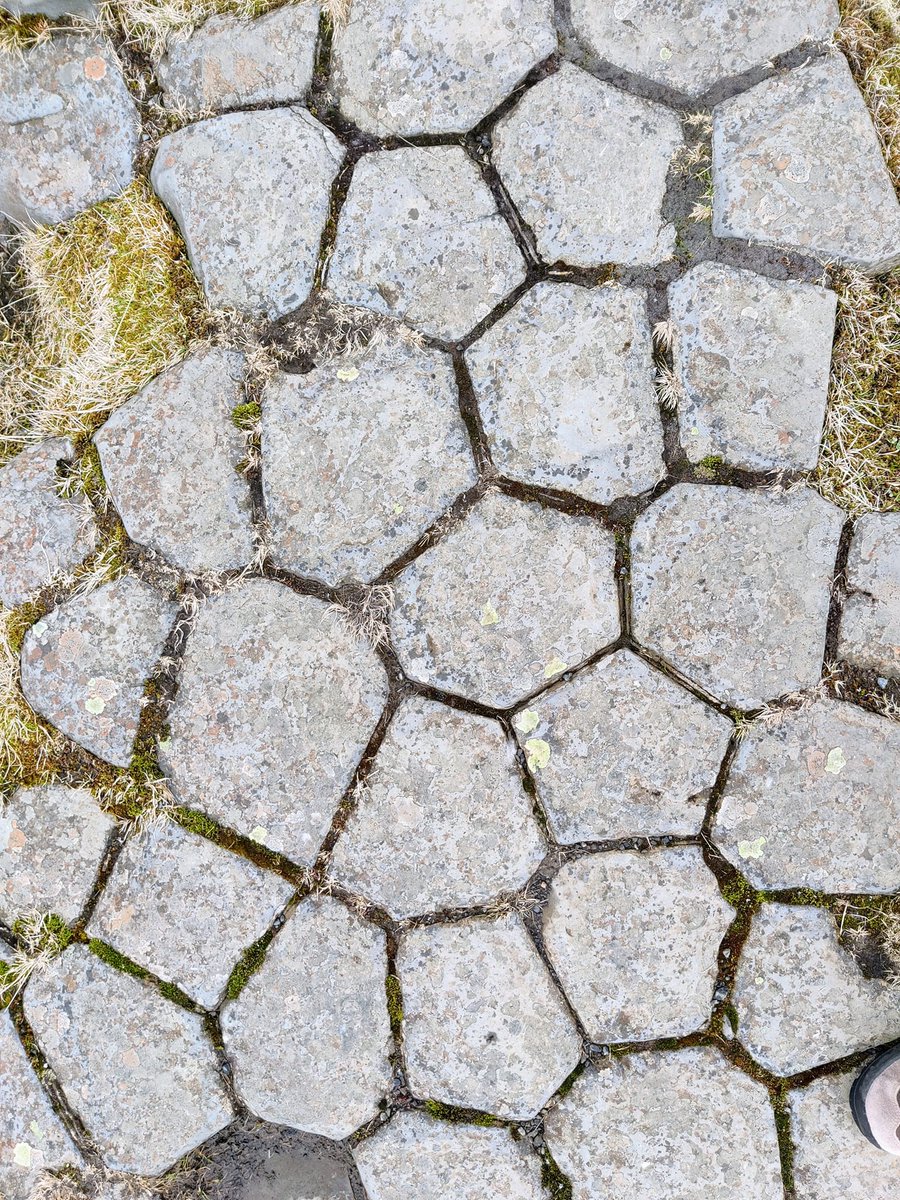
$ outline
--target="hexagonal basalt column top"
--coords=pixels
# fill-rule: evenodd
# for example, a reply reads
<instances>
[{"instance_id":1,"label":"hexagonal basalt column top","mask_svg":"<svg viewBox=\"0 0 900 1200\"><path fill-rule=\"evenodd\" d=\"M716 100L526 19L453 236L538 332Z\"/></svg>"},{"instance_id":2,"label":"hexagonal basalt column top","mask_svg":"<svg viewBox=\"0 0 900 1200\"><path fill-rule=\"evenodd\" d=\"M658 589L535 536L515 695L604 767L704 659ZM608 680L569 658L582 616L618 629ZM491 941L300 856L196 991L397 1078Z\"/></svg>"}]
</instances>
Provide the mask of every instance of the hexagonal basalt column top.
<instances>
[{"instance_id":1,"label":"hexagonal basalt column top","mask_svg":"<svg viewBox=\"0 0 900 1200\"><path fill-rule=\"evenodd\" d=\"M384 151L367 155L357 164L339 220L337 240L326 283L337 300L399 317L426 334L451 342L463 337L526 277L525 264L513 237L477 167L458 145Z\"/></svg>"},{"instance_id":2,"label":"hexagonal basalt column top","mask_svg":"<svg viewBox=\"0 0 900 1200\"><path fill-rule=\"evenodd\" d=\"M491 490L468 514L460 525L397 576L392 624L397 652L404 667L412 677L500 708L508 706L618 637L619 627L614 572L614 538L596 521L526 504Z\"/></svg>"},{"instance_id":3,"label":"hexagonal basalt column top","mask_svg":"<svg viewBox=\"0 0 900 1200\"><path fill-rule=\"evenodd\" d=\"M832 581L843 516L837 508L809 490L778 494L722 486L677 484L636 521L632 538L634 636L712 694L742 707L754 707L783 694L815 685L821 674Z\"/></svg>"}]
</instances>

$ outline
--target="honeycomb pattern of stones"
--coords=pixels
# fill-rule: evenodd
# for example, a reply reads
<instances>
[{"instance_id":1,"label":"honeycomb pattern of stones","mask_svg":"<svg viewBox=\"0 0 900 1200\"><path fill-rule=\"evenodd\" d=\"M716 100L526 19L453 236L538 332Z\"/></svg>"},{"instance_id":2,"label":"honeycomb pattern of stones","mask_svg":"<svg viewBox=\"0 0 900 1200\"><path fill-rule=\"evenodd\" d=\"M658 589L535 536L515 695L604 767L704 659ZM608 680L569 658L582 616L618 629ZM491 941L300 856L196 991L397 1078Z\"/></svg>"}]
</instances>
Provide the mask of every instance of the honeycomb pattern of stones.
<instances>
[{"instance_id":1,"label":"honeycomb pattern of stones","mask_svg":"<svg viewBox=\"0 0 900 1200\"><path fill-rule=\"evenodd\" d=\"M748 708L817 683L821 673L832 580L843 517L837 508L809 490L770 495L731 487L677 484L643 514L635 524L631 542L635 636L644 645L662 655L683 674L724 700Z\"/></svg>"},{"instance_id":2,"label":"honeycomb pattern of stones","mask_svg":"<svg viewBox=\"0 0 900 1200\"><path fill-rule=\"evenodd\" d=\"M564 843L609 840L636 835L698 834L707 802L733 728L730 722L626 649L610 655L520 711L512 720L517 737L534 770L536 787L558 841ZM533 752L534 738L548 747L546 762Z\"/></svg>"},{"instance_id":3,"label":"honeycomb pattern of stones","mask_svg":"<svg viewBox=\"0 0 900 1200\"><path fill-rule=\"evenodd\" d=\"M73 444L68 438L51 438L25 449L0 470L0 603L10 608L27 600L59 573L75 568L95 546L96 532L90 513L74 502L60 497L57 485L57 465L70 462L76 453Z\"/></svg>"},{"instance_id":4,"label":"honeycomb pattern of stones","mask_svg":"<svg viewBox=\"0 0 900 1200\"><path fill-rule=\"evenodd\" d=\"M549 262L563 261L574 266L590 267L610 263L649 265L669 259L675 246L675 229L661 215L669 163L682 143L681 125L673 112L653 102L638 98L600 81L569 63L534 87L498 125L494 135L494 156L498 171L524 220L532 227L540 254Z\"/></svg>"},{"instance_id":5,"label":"honeycomb pattern of stones","mask_svg":"<svg viewBox=\"0 0 900 1200\"><path fill-rule=\"evenodd\" d=\"M476 166L458 146L403 148L366 155L356 167L339 219L337 240L328 275L328 287L337 300L401 318L425 334L451 342L464 336L525 279L525 264L513 236Z\"/></svg>"},{"instance_id":6,"label":"honeycomb pattern of stones","mask_svg":"<svg viewBox=\"0 0 900 1200\"><path fill-rule=\"evenodd\" d=\"M366 579L376 576L449 508L456 496L476 483L475 467L459 406L452 363L447 354L379 336L369 350L328 363L306 375L277 374L266 386L262 404L263 484L273 535L273 554L281 564L301 574L321 577L334 585L345 578Z\"/></svg>"},{"instance_id":7,"label":"honeycomb pattern of stones","mask_svg":"<svg viewBox=\"0 0 900 1200\"><path fill-rule=\"evenodd\" d=\"M845 601L841 618L838 655L856 666L895 677L900 675L900 513L870 513L861 517L855 527L848 556L846 578L850 593Z\"/></svg>"},{"instance_id":8,"label":"honeycomb pattern of stones","mask_svg":"<svg viewBox=\"0 0 900 1200\"><path fill-rule=\"evenodd\" d=\"M567 490L601 503L649 489L664 475L663 434L653 382L652 345L644 292L615 286L594 291L568 284L540 283L476 342L466 355L494 464L506 476L527 483Z\"/></svg>"}]
</instances>

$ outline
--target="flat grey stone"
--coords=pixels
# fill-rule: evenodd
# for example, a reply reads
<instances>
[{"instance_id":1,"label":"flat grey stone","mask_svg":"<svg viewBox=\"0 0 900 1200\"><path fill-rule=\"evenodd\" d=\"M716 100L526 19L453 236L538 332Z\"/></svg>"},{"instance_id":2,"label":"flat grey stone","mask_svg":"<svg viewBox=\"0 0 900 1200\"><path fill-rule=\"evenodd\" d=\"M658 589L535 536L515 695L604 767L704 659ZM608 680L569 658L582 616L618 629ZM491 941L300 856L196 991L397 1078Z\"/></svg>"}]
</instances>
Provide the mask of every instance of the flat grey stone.
<instances>
[{"instance_id":1,"label":"flat grey stone","mask_svg":"<svg viewBox=\"0 0 900 1200\"><path fill-rule=\"evenodd\" d=\"M590 267L610 263L653 265L671 257L675 244L675 228L663 219L662 209L669 163L682 142L681 125L675 113L653 102L629 94L599 80L567 62L559 71L530 89L514 109L498 123L493 136L494 162L522 217L533 228L539 252L550 263L560 260L576 266Z\"/></svg>"},{"instance_id":2,"label":"flat grey stone","mask_svg":"<svg viewBox=\"0 0 900 1200\"><path fill-rule=\"evenodd\" d=\"M39 1044L71 1104L89 1128L110 1169L156 1176L230 1122L233 1115L220 1081L213 1047L205 1038L200 1017L164 999L153 986L107 965L82 945L75 945L32 976L24 995L25 1013Z\"/></svg>"},{"instance_id":3,"label":"flat grey stone","mask_svg":"<svg viewBox=\"0 0 900 1200\"><path fill-rule=\"evenodd\" d=\"M0 1010L0 1194L7 1200L28 1200L43 1171L56 1169L64 1165L81 1166L81 1158L55 1113L33 1070L18 1037L8 1012Z\"/></svg>"},{"instance_id":4,"label":"flat grey stone","mask_svg":"<svg viewBox=\"0 0 900 1200\"><path fill-rule=\"evenodd\" d=\"M809 887L829 892L893 892L900 888L900 796L896 784L900 762L900 725L839 700L819 699L798 711L788 711L769 721L752 724L739 745L711 835L722 853L759 888Z\"/></svg>"},{"instance_id":5,"label":"flat grey stone","mask_svg":"<svg viewBox=\"0 0 900 1200\"><path fill-rule=\"evenodd\" d=\"M337 1139L346 1137L375 1114L392 1076L388 1055L391 1043L385 991L387 963L384 934L330 898L304 899L271 944L263 964L235 1001L227 1002L222 1011L222 1027L226 1048L234 1064L236 1087L252 1111L265 1120Z\"/></svg>"},{"instance_id":6,"label":"flat grey stone","mask_svg":"<svg viewBox=\"0 0 900 1200\"><path fill-rule=\"evenodd\" d=\"M73 741L101 759L118 766L128 766L140 718L145 682L156 666L177 612L176 606L139 579L126 575L60 605L28 630L23 643L21 658L23 692L32 708Z\"/></svg>"},{"instance_id":7,"label":"flat grey stone","mask_svg":"<svg viewBox=\"0 0 900 1200\"><path fill-rule=\"evenodd\" d=\"M171 736L160 745L160 757L178 799L301 863L312 864L388 696L386 676L374 652L356 638L325 604L268 580L252 579L206 603L201 609L184 657L180 686L170 716Z\"/></svg>"},{"instance_id":8,"label":"flat grey stone","mask_svg":"<svg viewBox=\"0 0 900 1200\"><path fill-rule=\"evenodd\" d=\"M662 429L654 384L651 337L644 291L613 286L592 290L574 285L542 282L530 291L465 353L495 466L508 478L569 491L601 503L649 489L665 474Z\"/></svg>"},{"instance_id":9,"label":"flat grey stone","mask_svg":"<svg viewBox=\"0 0 900 1200\"><path fill-rule=\"evenodd\" d=\"M18 223L55 224L70 218L91 205L120 193L134 178L133 159L137 149L140 121L112 46L106 41L83 37L65 36L51 39L18 55L5 55L0 91L0 214Z\"/></svg>"},{"instance_id":10,"label":"flat grey stone","mask_svg":"<svg viewBox=\"0 0 900 1200\"><path fill-rule=\"evenodd\" d=\"M614 542L611 534L596 522L518 501L491 490L446 537L407 567L395 580L395 605L391 619L397 653L409 676L497 707L508 706L618 637L619 627L614 576Z\"/></svg>"},{"instance_id":11,"label":"flat grey stone","mask_svg":"<svg viewBox=\"0 0 900 1200\"><path fill-rule=\"evenodd\" d=\"M410 929L402 938L396 962L402 984L404 1043L410 1087L415 1095L490 1112L501 1117L515 1120L532 1118L578 1064L581 1042L561 998L518 917L512 914L491 919L474 917L461 922Z\"/></svg>"},{"instance_id":12,"label":"flat grey stone","mask_svg":"<svg viewBox=\"0 0 900 1200\"><path fill-rule=\"evenodd\" d=\"M619 67L691 95L701 95L719 79L740 74L781 55L804 42L829 40L841 18L836 0L744 0L736 5L727 0L622 0L599 4L594 0L571 0L571 16L576 31L593 53Z\"/></svg>"},{"instance_id":13,"label":"flat grey stone","mask_svg":"<svg viewBox=\"0 0 900 1200\"><path fill-rule=\"evenodd\" d=\"M886 1200L900 1190L900 1158L882 1152L866 1139L854 1122L849 1103L850 1088L857 1072L821 1078L804 1088L792 1090L788 1095L794 1147L793 1174L796 1200Z\"/></svg>"},{"instance_id":14,"label":"flat grey stone","mask_svg":"<svg viewBox=\"0 0 900 1200\"><path fill-rule=\"evenodd\" d=\"M395 917L402 918L452 907L480 904L523 885L542 860L546 849L521 781L513 749L498 723L416 697L406 701L393 719L357 805L332 854L331 873L337 882L382 906Z\"/></svg>"},{"instance_id":15,"label":"flat grey stone","mask_svg":"<svg viewBox=\"0 0 900 1200\"><path fill-rule=\"evenodd\" d=\"M546 948L564 990L593 1042L604 1043L683 1036L705 1027L711 1015L719 946L736 913L722 896L697 847L684 847L650 853L615 852L586 857L565 864L552 882L543 927Z\"/></svg>"},{"instance_id":16,"label":"flat grey stone","mask_svg":"<svg viewBox=\"0 0 900 1200\"><path fill-rule=\"evenodd\" d=\"M73 15L85 17L93 17L96 11L95 4L90 0L4 0L0 5L0 10L5 10L15 15L43 14L53 19L68 15Z\"/></svg>"},{"instance_id":17,"label":"flat grey stone","mask_svg":"<svg viewBox=\"0 0 900 1200\"><path fill-rule=\"evenodd\" d=\"M89 791L54 783L31 788L19 788L0 810L0 918L11 928L17 918L30 911L52 912L71 923L77 919L90 895L110 835L117 823L99 808Z\"/></svg>"},{"instance_id":18,"label":"flat grey stone","mask_svg":"<svg viewBox=\"0 0 900 1200\"><path fill-rule=\"evenodd\" d=\"M251 21L215 14L186 39L172 42L155 69L166 105L195 113L205 113L253 104L302 100L312 80L320 6L308 1L303 3L286 5Z\"/></svg>"},{"instance_id":19,"label":"flat grey stone","mask_svg":"<svg viewBox=\"0 0 900 1200\"><path fill-rule=\"evenodd\" d=\"M864 978L854 958L839 945L833 916L825 909L769 903L757 913L739 963L733 997L738 1015L738 1038L755 1059L779 1075L791 1075L900 1036L900 1007L887 982Z\"/></svg>"},{"instance_id":20,"label":"flat grey stone","mask_svg":"<svg viewBox=\"0 0 900 1200\"><path fill-rule=\"evenodd\" d=\"M223 994L231 971L244 949L264 934L292 894L293 888L283 880L169 821L130 839L119 856L88 927L89 936L98 937L166 981L174 982L206 1008L215 1008Z\"/></svg>"},{"instance_id":21,"label":"flat grey stone","mask_svg":"<svg viewBox=\"0 0 900 1200\"><path fill-rule=\"evenodd\" d=\"M707 801L733 729L732 723L627 650L619 650L520 711L513 720L518 739L531 763L537 790L557 840L567 843L648 835L696 835L701 829ZM545 742L550 752L545 762L528 751L532 738Z\"/></svg>"},{"instance_id":22,"label":"flat grey stone","mask_svg":"<svg viewBox=\"0 0 900 1200\"><path fill-rule=\"evenodd\" d=\"M52 438L24 450L0 469L0 603L11 608L25 601L58 574L76 567L96 546L96 529L85 508L60 497L57 488L57 463L75 458L75 448L68 438Z\"/></svg>"},{"instance_id":23,"label":"flat grey stone","mask_svg":"<svg viewBox=\"0 0 900 1200\"><path fill-rule=\"evenodd\" d=\"M867 107L842 56L836 53L772 78L717 106L713 115L713 235L743 238L853 265L876 274L900 264L900 208Z\"/></svg>"},{"instance_id":24,"label":"flat grey stone","mask_svg":"<svg viewBox=\"0 0 900 1200\"><path fill-rule=\"evenodd\" d=\"M448 133L470 129L511 92L528 71L557 48L552 0L508 0L501 5L489 0L446 0L423 6L419 0L354 0L348 21L335 29L332 87L344 115L364 129L379 135L390 134Z\"/></svg>"},{"instance_id":25,"label":"flat grey stone","mask_svg":"<svg viewBox=\"0 0 900 1200\"><path fill-rule=\"evenodd\" d=\"M300 107L230 113L188 126L162 138L153 165L150 182L179 225L192 265L213 307L230 307L275 318L300 306L309 295L329 207L330 187L343 159L344 150L334 135Z\"/></svg>"},{"instance_id":26,"label":"flat grey stone","mask_svg":"<svg viewBox=\"0 0 900 1200\"><path fill-rule=\"evenodd\" d=\"M263 483L267 514L273 529L273 555L281 565L335 584L348 577L365 580L376 576L449 508L456 496L474 484L477 477L466 430L460 414L452 363L448 355L377 335L374 345L364 351L328 362L306 375L276 373L265 389L262 407Z\"/></svg>"},{"instance_id":27,"label":"flat grey stone","mask_svg":"<svg viewBox=\"0 0 900 1200\"><path fill-rule=\"evenodd\" d=\"M778 1145L771 1105L765 1088L735 1068L712 1048L694 1048L661 1053L652 1052L617 1058L601 1070L589 1069L577 1080L571 1092L547 1113L545 1123L547 1143L558 1165L571 1178L573 1200L593 1200L606 1195L639 1196L644 1200L735 1200L782 1200L783 1192Z\"/></svg>"},{"instance_id":28,"label":"flat grey stone","mask_svg":"<svg viewBox=\"0 0 900 1200\"><path fill-rule=\"evenodd\" d=\"M328 275L327 285L337 300L401 318L426 334L451 341L462 338L525 278L525 265L514 239L478 169L460 146L440 146L424 148L407 147L365 155L357 165L339 219L337 240Z\"/></svg>"},{"instance_id":29,"label":"flat grey stone","mask_svg":"<svg viewBox=\"0 0 900 1200\"><path fill-rule=\"evenodd\" d=\"M891 676L900 676L900 513L867 513L859 519L854 530L847 563L847 583L850 593L843 604L837 655L855 665Z\"/></svg>"},{"instance_id":30,"label":"flat grey stone","mask_svg":"<svg viewBox=\"0 0 900 1200\"><path fill-rule=\"evenodd\" d=\"M760 275L714 263L703 263L669 286L670 318L674 328L674 365L679 387L678 413L681 440L689 459L696 462L713 455L750 470L812 469L816 465L825 413L836 306L835 292L803 282L770 280Z\"/></svg>"},{"instance_id":31,"label":"flat grey stone","mask_svg":"<svg viewBox=\"0 0 900 1200\"><path fill-rule=\"evenodd\" d=\"M747 491L735 487L677 484L637 519L631 538L634 636L716 697L749 709L781 695L817 684L821 675L832 578L843 519L841 511L810 490L779 493Z\"/></svg>"},{"instance_id":32,"label":"flat grey stone","mask_svg":"<svg viewBox=\"0 0 900 1200\"><path fill-rule=\"evenodd\" d=\"M231 420L231 412L242 400L243 355L232 351L209 349L194 354L162 372L108 419L94 436L109 492L131 539L155 549L175 565L190 572L223 571L244 565L253 554L249 490L237 467L246 452L244 439Z\"/></svg>"},{"instance_id":33,"label":"flat grey stone","mask_svg":"<svg viewBox=\"0 0 900 1200\"><path fill-rule=\"evenodd\" d=\"M370 1200L448 1200L484 1200L489 1197L505 1200L545 1200L537 1157L529 1153L522 1140L516 1141L507 1130L441 1122L422 1112L402 1112L395 1115L390 1124L354 1148L354 1156Z\"/></svg>"}]
</instances>

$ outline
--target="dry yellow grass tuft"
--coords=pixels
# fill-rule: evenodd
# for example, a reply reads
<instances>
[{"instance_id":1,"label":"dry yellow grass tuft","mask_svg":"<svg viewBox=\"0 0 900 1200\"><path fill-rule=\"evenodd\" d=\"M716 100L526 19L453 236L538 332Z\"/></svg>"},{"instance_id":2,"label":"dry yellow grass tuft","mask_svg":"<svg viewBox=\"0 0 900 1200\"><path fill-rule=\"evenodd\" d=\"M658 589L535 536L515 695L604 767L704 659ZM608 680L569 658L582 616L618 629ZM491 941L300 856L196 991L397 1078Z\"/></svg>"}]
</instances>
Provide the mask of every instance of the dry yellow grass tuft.
<instances>
[{"instance_id":1,"label":"dry yellow grass tuft","mask_svg":"<svg viewBox=\"0 0 900 1200\"><path fill-rule=\"evenodd\" d=\"M18 16L0 10L0 54L21 52L47 41L51 35L52 27L48 19L40 14L25 14Z\"/></svg>"}]
</instances>

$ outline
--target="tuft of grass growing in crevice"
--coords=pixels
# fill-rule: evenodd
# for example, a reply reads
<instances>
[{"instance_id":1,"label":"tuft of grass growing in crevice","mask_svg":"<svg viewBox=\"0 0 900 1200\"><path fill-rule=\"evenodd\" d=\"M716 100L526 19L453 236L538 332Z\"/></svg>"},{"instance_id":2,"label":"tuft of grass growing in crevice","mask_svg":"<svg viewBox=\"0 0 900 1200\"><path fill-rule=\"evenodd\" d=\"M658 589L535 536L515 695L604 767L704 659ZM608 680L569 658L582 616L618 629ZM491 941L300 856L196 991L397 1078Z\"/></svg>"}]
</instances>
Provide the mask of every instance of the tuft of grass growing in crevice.
<instances>
[{"instance_id":1,"label":"tuft of grass growing in crevice","mask_svg":"<svg viewBox=\"0 0 900 1200\"><path fill-rule=\"evenodd\" d=\"M27 629L47 611L41 603L30 603L11 610L0 609L0 795L8 794L20 785L40 783L51 777L64 744L64 738L30 708L21 689L19 652Z\"/></svg>"},{"instance_id":2,"label":"tuft of grass growing in crevice","mask_svg":"<svg viewBox=\"0 0 900 1200\"><path fill-rule=\"evenodd\" d=\"M900 4L895 0L839 0L841 22L835 36L835 42L847 58L857 84L865 99L881 141L886 161L897 187L900 180Z\"/></svg>"},{"instance_id":3,"label":"tuft of grass growing in crevice","mask_svg":"<svg viewBox=\"0 0 900 1200\"><path fill-rule=\"evenodd\" d=\"M51 36L53 27L49 19L41 14L25 14L15 15L0 10L0 54L15 54L35 47L49 40Z\"/></svg>"},{"instance_id":4,"label":"tuft of grass growing in crevice","mask_svg":"<svg viewBox=\"0 0 900 1200\"><path fill-rule=\"evenodd\" d=\"M55 913L34 911L20 916L13 925L13 932L18 940L19 946L8 963L0 963L0 1007L7 1007L26 984L32 973L63 953L76 937L75 932L62 917Z\"/></svg>"}]
</instances>

